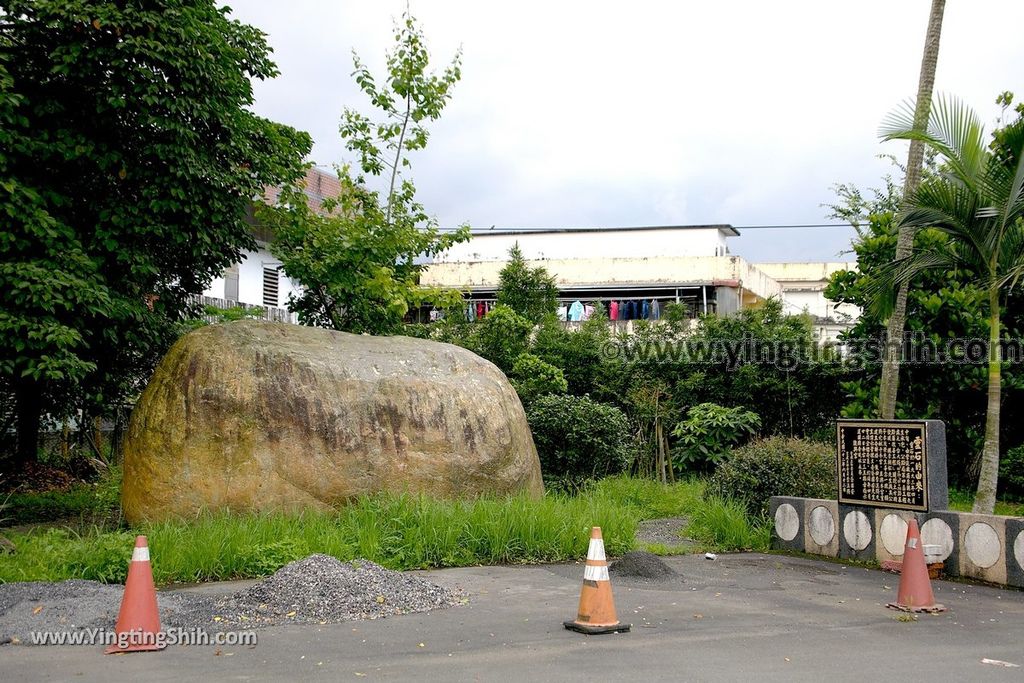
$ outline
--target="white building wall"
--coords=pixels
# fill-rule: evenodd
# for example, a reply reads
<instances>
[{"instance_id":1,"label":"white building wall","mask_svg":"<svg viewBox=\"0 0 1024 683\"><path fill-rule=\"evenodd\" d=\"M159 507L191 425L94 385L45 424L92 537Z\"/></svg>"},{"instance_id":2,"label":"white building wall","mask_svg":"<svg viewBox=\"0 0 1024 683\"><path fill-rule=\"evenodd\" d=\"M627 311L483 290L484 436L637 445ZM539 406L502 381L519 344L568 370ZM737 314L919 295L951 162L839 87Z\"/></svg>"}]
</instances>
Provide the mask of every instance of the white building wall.
<instances>
[{"instance_id":1,"label":"white building wall","mask_svg":"<svg viewBox=\"0 0 1024 683\"><path fill-rule=\"evenodd\" d=\"M238 302L251 305L269 305L264 303L264 268L279 267L281 263L266 248L261 247L254 251L245 251L238 267L239 280L238 295ZM300 290L300 286L278 270L278 300L275 307L285 308L290 294ZM226 298L226 283L222 276L213 280L210 286L202 295L217 298Z\"/></svg>"},{"instance_id":2,"label":"white building wall","mask_svg":"<svg viewBox=\"0 0 1024 683\"><path fill-rule=\"evenodd\" d=\"M719 227L702 228L660 229L638 229L595 231L571 230L559 232L474 234L471 240L454 246L434 260L440 263L486 261L507 261L509 251L517 242L526 260L609 258L639 258L659 256L689 257L696 256L721 256L727 254L726 235Z\"/></svg>"}]
</instances>

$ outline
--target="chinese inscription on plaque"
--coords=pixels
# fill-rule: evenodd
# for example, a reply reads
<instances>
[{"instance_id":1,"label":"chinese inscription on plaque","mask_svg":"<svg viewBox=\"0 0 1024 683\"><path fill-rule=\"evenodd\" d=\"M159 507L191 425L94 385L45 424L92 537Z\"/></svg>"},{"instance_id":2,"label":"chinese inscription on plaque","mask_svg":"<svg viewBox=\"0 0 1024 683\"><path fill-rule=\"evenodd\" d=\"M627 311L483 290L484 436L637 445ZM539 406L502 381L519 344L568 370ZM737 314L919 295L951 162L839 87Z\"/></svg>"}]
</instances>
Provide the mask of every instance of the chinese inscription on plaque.
<instances>
[{"instance_id":1,"label":"chinese inscription on plaque","mask_svg":"<svg viewBox=\"0 0 1024 683\"><path fill-rule=\"evenodd\" d=\"M928 511L927 425L923 422L903 422L838 421L837 428L839 502L843 503Z\"/></svg>"}]
</instances>

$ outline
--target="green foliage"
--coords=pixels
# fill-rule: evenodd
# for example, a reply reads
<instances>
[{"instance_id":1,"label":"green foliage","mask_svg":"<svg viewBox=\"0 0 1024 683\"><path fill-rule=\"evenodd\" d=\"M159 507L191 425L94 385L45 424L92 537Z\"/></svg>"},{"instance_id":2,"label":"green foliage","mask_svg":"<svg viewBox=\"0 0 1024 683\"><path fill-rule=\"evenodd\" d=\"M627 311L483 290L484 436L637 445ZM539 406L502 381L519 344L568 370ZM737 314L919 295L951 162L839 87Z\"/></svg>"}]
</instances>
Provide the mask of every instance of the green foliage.
<instances>
[{"instance_id":1,"label":"green foliage","mask_svg":"<svg viewBox=\"0 0 1024 683\"><path fill-rule=\"evenodd\" d=\"M539 456L543 472L550 475L606 475L622 471L632 459L632 447L627 418L618 408L594 401L587 396L579 397L568 395L550 394L536 399L528 408L527 415Z\"/></svg>"},{"instance_id":2,"label":"green foliage","mask_svg":"<svg viewBox=\"0 0 1024 683\"><path fill-rule=\"evenodd\" d=\"M1024 499L1024 446L1019 446L1008 450L1001 460L999 478L1005 493L1019 499Z\"/></svg>"},{"instance_id":3,"label":"green foliage","mask_svg":"<svg viewBox=\"0 0 1024 683\"><path fill-rule=\"evenodd\" d=\"M323 202L321 208L310 207L300 185L284 188L275 207L261 208L259 215L274 232L273 250L288 276L304 285L300 293L290 295L289 304L303 323L354 332L385 334L398 332L410 307L428 305L449 309L462 304L459 292L419 286L419 275L424 267L421 257L431 257L470 237L467 227L444 234L416 198L415 185L401 173L410 167L408 153L425 148L428 138L426 123L438 119L461 75L460 54L438 75L429 71L430 62L423 35L412 16L406 13L395 28L395 48L386 55L386 74L378 81L355 54L355 81L381 118L376 121L354 109L344 109L340 131L347 150L357 156L358 173L346 165L339 168L340 195ZM369 188L370 178L386 185L383 192Z\"/></svg>"},{"instance_id":4,"label":"green foliage","mask_svg":"<svg viewBox=\"0 0 1024 683\"><path fill-rule=\"evenodd\" d=\"M747 444L732 451L710 479L707 486L709 493L723 498L730 497L744 505L751 514L762 516L768 513L770 496L790 496L827 499L836 497L835 449L832 445L782 437L771 437Z\"/></svg>"},{"instance_id":5,"label":"green foliage","mask_svg":"<svg viewBox=\"0 0 1024 683\"><path fill-rule=\"evenodd\" d=\"M561 394L567 392L567 384L563 372L558 368L529 353L524 353L517 357L512 367L509 378L523 402L527 403L540 396L550 394Z\"/></svg>"},{"instance_id":6,"label":"green foliage","mask_svg":"<svg viewBox=\"0 0 1024 683\"><path fill-rule=\"evenodd\" d=\"M255 244L245 219L247 204L267 186L296 177L310 144L308 136L252 114L252 80L276 76L264 33L228 18L228 10L209 0L175 0L157 5L106 1L10 0L4 3L0 36L0 205L8 223L0 235L0 287L5 293L0 312L0 373L19 399L21 458L34 457L34 434L42 413L61 417L80 407L93 410L139 391L156 361L179 332L178 321L190 314L188 299Z\"/></svg>"},{"instance_id":7,"label":"green foliage","mask_svg":"<svg viewBox=\"0 0 1024 683\"><path fill-rule=\"evenodd\" d=\"M555 314L557 306L558 288L554 277L542 266L532 267L528 266L517 243L509 250L509 260L499 273L499 285L497 293L497 302L508 306L520 315L536 324Z\"/></svg>"},{"instance_id":8,"label":"green foliage","mask_svg":"<svg viewBox=\"0 0 1024 683\"><path fill-rule=\"evenodd\" d=\"M764 519L754 519L749 516L744 505L738 501L711 495L691 511L689 524L685 532L690 537L709 547L724 551L737 551L744 550L765 551L770 547L771 527Z\"/></svg>"},{"instance_id":9,"label":"green foliage","mask_svg":"<svg viewBox=\"0 0 1024 683\"><path fill-rule=\"evenodd\" d=\"M652 519L682 516L689 514L700 505L705 493L705 482L696 478L672 484L663 484L650 479L617 475L603 478L593 483L591 489L594 495L605 497L618 503L636 509L640 519Z\"/></svg>"},{"instance_id":10,"label":"green foliage","mask_svg":"<svg viewBox=\"0 0 1024 683\"><path fill-rule=\"evenodd\" d=\"M714 468L728 455L731 448L756 433L761 423L758 415L741 407L728 408L711 403L703 403L689 409L687 418L675 425L673 433L678 440L677 445L673 452L674 465L681 470Z\"/></svg>"},{"instance_id":11,"label":"green foliage","mask_svg":"<svg viewBox=\"0 0 1024 683\"><path fill-rule=\"evenodd\" d=\"M606 357L606 351L613 345L606 318L595 316L582 323L578 331L568 331L555 319L549 318L538 328L531 352L547 362L561 369L568 383L568 391L576 396L590 395L601 401L614 401L618 391L617 383L611 383L607 380L621 370L621 365Z\"/></svg>"},{"instance_id":12,"label":"green foliage","mask_svg":"<svg viewBox=\"0 0 1024 683\"><path fill-rule=\"evenodd\" d=\"M619 503L599 491L572 498L549 496L538 500L524 497L502 499L482 498L470 501L444 501L421 496L385 496L362 498L335 512L275 513L246 516L211 514L192 520L146 525L132 532L91 529L81 534L55 529L9 535L19 552L0 565L0 582L78 578L114 582L123 581L136 532L148 535L154 575L158 584L266 576L289 562L317 551L346 561L361 557L394 569L563 561L585 558L591 525L601 525L609 554L618 555L633 548L639 509Z\"/></svg>"},{"instance_id":13,"label":"green foliage","mask_svg":"<svg viewBox=\"0 0 1024 683\"><path fill-rule=\"evenodd\" d=\"M78 483L66 490L56 490L34 493L11 493L8 497L8 506L1 523L13 525L64 520L82 522L102 522L118 513L120 500L121 471L119 467L113 467L95 483Z\"/></svg>"},{"instance_id":14,"label":"green foliage","mask_svg":"<svg viewBox=\"0 0 1024 683\"><path fill-rule=\"evenodd\" d=\"M483 319L474 325L465 345L479 355L491 361L505 372L510 372L516 359L528 352L533 324L507 306L499 304L492 308Z\"/></svg>"},{"instance_id":15,"label":"green foliage","mask_svg":"<svg viewBox=\"0 0 1024 683\"><path fill-rule=\"evenodd\" d=\"M1000 210L985 218L971 213L976 203L999 205L998 199L970 197L972 187L1005 188L1008 169L1012 167L1014 130L1019 140L1021 121L996 131L986 153L979 122L970 122L970 111L943 113L944 105L932 113L945 116L948 127L962 113L960 128L946 131L966 149L968 140L974 140L969 163L952 162L942 151L936 171L927 175L915 199L919 206L899 217L920 226L915 235L913 263L894 264L897 227L892 192L858 208L846 198L845 205L864 218L854 245L858 268L835 274L825 293L830 300L862 306L864 314L844 337L858 364L842 387L849 398L842 414L848 417L874 417L876 413L885 306L878 307L881 291L892 291L898 269L910 278L907 312L907 333L918 347L943 349L947 341L990 338L990 302L985 273L989 267L964 252L962 237L974 233L980 245L991 245L995 231L983 239L980 233L996 225ZM972 485L977 479L985 437L987 368L984 363L948 362L904 362L900 369L900 393L895 417L906 419L934 418L946 421L950 480L957 485ZM1024 300L1018 288L1007 288L1002 291L1001 323L1007 337L1019 337L1024 329ZM1010 415L1019 410L1024 380L1019 363L1002 366L1003 407ZM943 204L955 196L961 197L953 202L967 213L954 220L960 228L932 229L953 216L941 217ZM1001 423L1002 439L1016 444L1024 440L1024 424L1007 419ZM1019 227L1004 232L1011 237L1003 240L1005 267L1018 251L1013 242L1024 234ZM982 175L956 189L947 185L956 173L971 167ZM921 267L946 261L946 267Z\"/></svg>"}]
</instances>

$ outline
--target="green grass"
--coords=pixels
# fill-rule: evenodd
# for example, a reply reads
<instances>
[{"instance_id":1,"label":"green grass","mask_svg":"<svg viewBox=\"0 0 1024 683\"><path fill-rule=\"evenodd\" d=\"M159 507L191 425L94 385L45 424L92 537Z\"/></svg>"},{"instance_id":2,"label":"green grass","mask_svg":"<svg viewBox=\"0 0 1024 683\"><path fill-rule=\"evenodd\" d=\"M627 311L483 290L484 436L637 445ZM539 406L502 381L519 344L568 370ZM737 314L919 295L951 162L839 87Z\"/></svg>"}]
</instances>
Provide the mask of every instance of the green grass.
<instances>
[{"instance_id":1,"label":"green grass","mask_svg":"<svg viewBox=\"0 0 1024 683\"><path fill-rule=\"evenodd\" d=\"M951 488L949 492L949 509L957 511L970 512L972 508L976 492L965 489L955 489ZM997 500L994 510L994 514L1007 516L1024 517L1024 503L1001 500Z\"/></svg>"},{"instance_id":2,"label":"green grass","mask_svg":"<svg viewBox=\"0 0 1024 683\"><path fill-rule=\"evenodd\" d=\"M115 467L94 483L78 483L65 490L25 493L14 492L5 497L6 503L0 513L0 523L9 526L47 522L59 520L85 525L101 523L111 517L118 517L121 472L119 467Z\"/></svg>"},{"instance_id":3,"label":"green grass","mask_svg":"<svg viewBox=\"0 0 1024 683\"><path fill-rule=\"evenodd\" d=\"M521 497L467 501L442 501L416 496L384 496L361 499L335 512L275 513L255 515L210 514L188 522L168 522L144 525L132 531L93 528L78 532L65 528L39 529L7 536L17 547L17 552L0 563L0 581L87 579L116 582L124 579L135 532L147 535L153 559L154 577L158 583L191 582L262 576L316 551L346 560L362 557L395 569L511 563L532 563L568 560L585 556L591 525L601 525L609 554L620 554L632 548L639 515L634 507L618 504L598 492L572 498L552 496L537 500Z\"/></svg>"},{"instance_id":4,"label":"green grass","mask_svg":"<svg viewBox=\"0 0 1024 683\"><path fill-rule=\"evenodd\" d=\"M771 526L764 520L751 518L741 502L710 496L700 502L692 511L686 532L695 540L703 544L709 549L725 551L748 550L762 551L769 549L771 538Z\"/></svg>"},{"instance_id":5,"label":"green grass","mask_svg":"<svg viewBox=\"0 0 1024 683\"><path fill-rule=\"evenodd\" d=\"M659 517L688 516L694 521L689 531L710 549L760 548L761 526L747 519L740 505L715 499L703 500L704 484L698 480L669 485L626 477L613 477L592 483L577 495L550 494L540 499L520 497L449 501L409 495L364 497L338 510L244 515L221 513L204 515L192 520L145 524L131 530L114 523L43 527L6 535L18 547L15 554L0 559L0 582L79 578L110 582L124 581L135 534L148 536L155 580L160 584L185 583L266 576L289 562L314 553L325 553L343 560L365 558L394 569L566 561L585 557L591 526L601 526L608 554L614 557L634 548L638 521ZM676 548L656 548L666 554Z\"/></svg>"},{"instance_id":6,"label":"green grass","mask_svg":"<svg viewBox=\"0 0 1024 683\"><path fill-rule=\"evenodd\" d=\"M704 495L705 485L703 480L694 479L666 485L653 480L635 478L624 476L614 476L595 481L590 490L595 494L609 498L621 504L635 509L642 519L652 519L687 515L700 504Z\"/></svg>"}]
</instances>

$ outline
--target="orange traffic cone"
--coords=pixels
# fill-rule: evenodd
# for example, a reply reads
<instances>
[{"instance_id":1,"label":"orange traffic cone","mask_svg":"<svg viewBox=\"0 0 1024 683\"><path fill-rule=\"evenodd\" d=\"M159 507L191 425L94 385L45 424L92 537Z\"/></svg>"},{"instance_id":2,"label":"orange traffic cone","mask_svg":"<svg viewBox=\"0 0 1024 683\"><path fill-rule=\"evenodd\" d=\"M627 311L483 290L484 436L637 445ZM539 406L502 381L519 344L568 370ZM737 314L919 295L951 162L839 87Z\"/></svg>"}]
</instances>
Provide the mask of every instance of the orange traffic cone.
<instances>
[{"instance_id":1,"label":"orange traffic cone","mask_svg":"<svg viewBox=\"0 0 1024 683\"><path fill-rule=\"evenodd\" d=\"M936 603L930 583L928 569L924 557L917 520L912 518L909 522L903 558L897 599L896 603L888 603L887 607L909 612L924 612L935 613L945 611L945 606Z\"/></svg>"},{"instance_id":2,"label":"orange traffic cone","mask_svg":"<svg viewBox=\"0 0 1024 683\"><path fill-rule=\"evenodd\" d=\"M564 622L565 628L586 634L597 634L630 631L630 624L620 624L616 615L601 531L600 527L593 527L588 552L578 612L576 620Z\"/></svg>"},{"instance_id":3,"label":"orange traffic cone","mask_svg":"<svg viewBox=\"0 0 1024 683\"><path fill-rule=\"evenodd\" d=\"M156 593L149 558L149 552L146 536L137 536L126 582L125 591L116 624L116 642L106 648L105 653L158 650L163 649L166 644L159 635L161 631Z\"/></svg>"}]
</instances>

